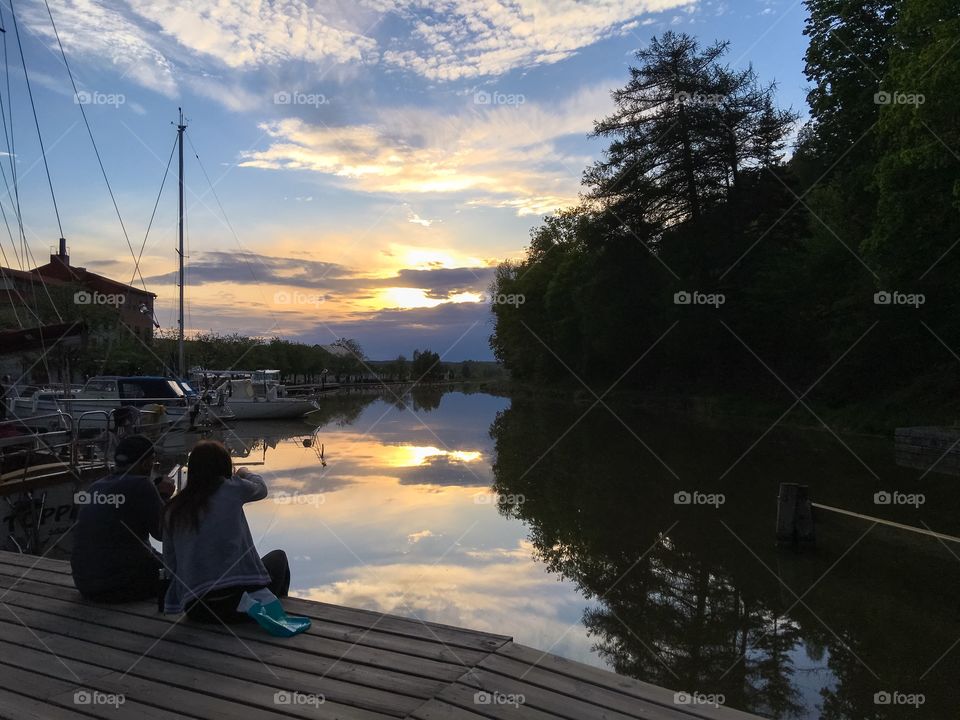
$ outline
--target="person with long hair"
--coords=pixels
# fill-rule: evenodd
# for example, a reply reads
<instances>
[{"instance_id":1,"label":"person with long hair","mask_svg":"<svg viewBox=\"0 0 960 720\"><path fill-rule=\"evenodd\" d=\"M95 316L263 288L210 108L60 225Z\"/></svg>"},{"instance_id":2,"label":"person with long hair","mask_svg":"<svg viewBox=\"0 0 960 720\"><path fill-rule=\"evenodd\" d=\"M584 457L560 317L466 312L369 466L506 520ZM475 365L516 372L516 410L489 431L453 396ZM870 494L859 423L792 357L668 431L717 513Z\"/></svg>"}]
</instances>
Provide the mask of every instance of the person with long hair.
<instances>
[{"instance_id":1,"label":"person with long hair","mask_svg":"<svg viewBox=\"0 0 960 720\"><path fill-rule=\"evenodd\" d=\"M249 618L236 609L244 593L267 588L277 597L287 597L291 573L283 550L275 550L260 558L256 552L243 507L245 503L265 499L268 491L262 477L241 467L235 473L229 453L221 443L204 439L193 448L188 461L187 485L168 503L164 516L163 557L169 581L164 600L164 613L185 613L192 619L207 622L238 622Z\"/></svg>"}]
</instances>

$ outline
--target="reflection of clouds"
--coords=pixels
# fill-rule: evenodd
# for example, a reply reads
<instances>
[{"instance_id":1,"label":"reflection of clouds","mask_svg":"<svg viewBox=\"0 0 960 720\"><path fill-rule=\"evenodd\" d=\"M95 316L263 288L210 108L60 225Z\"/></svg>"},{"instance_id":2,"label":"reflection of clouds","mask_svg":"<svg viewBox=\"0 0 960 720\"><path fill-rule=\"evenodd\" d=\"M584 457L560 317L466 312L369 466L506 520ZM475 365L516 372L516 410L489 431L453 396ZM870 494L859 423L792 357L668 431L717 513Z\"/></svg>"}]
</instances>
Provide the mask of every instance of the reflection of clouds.
<instances>
[{"instance_id":1,"label":"reflection of clouds","mask_svg":"<svg viewBox=\"0 0 960 720\"><path fill-rule=\"evenodd\" d=\"M408 534L407 537L408 542L412 543L416 543L426 538L433 537L434 533L428 529Z\"/></svg>"},{"instance_id":2,"label":"reflection of clouds","mask_svg":"<svg viewBox=\"0 0 960 720\"><path fill-rule=\"evenodd\" d=\"M517 641L577 660L597 665L601 661L590 652L590 641L579 618L585 603L574 591L561 591L556 580L531 558L532 548L527 541L520 541L516 547L464 552L446 557L444 563L390 563L374 566L349 567L338 573L340 578L328 584L296 592L298 596L330 603L416 617L425 620L514 636ZM465 556L484 561L478 566L453 564Z\"/></svg>"},{"instance_id":3,"label":"reflection of clouds","mask_svg":"<svg viewBox=\"0 0 960 720\"><path fill-rule=\"evenodd\" d=\"M461 461L452 455L440 455L427 458L422 465L410 468L401 468L394 471L402 485L433 485L446 486L451 485L488 487L493 483L493 475L487 463L472 465Z\"/></svg>"},{"instance_id":4,"label":"reflection of clouds","mask_svg":"<svg viewBox=\"0 0 960 720\"><path fill-rule=\"evenodd\" d=\"M394 467L407 467L420 466L431 462L438 458L446 458L461 463L475 462L483 457L479 451L468 451L446 450L431 446L421 446L409 444L393 445L389 450L381 453L381 458L389 462Z\"/></svg>"},{"instance_id":5,"label":"reflection of clouds","mask_svg":"<svg viewBox=\"0 0 960 720\"><path fill-rule=\"evenodd\" d=\"M273 470L264 472L264 477L270 487L271 493L284 491L313 492L331 492L340 490L356 482L350 478L338 475L334 476L321 467L304 466L304 467L281 470L277 471Z\"/></svg>"},{"instance_id":6,"label":"reflection of clouds","mask_svg":"<svg viewBox=\"0 0 960 720\"><path fill-rule=\"evenodd\" d=\"M349 426L325 425L318 436L327 447L327 468L320 467L315 456L295 442L280 442L266 454L265 476L272 492L327 492L323 502L255 503L246 508L255 537L269 527L270 533L257 541L263 551L282 546L291 558L294 594L343 605L362 607L514 636L520 642L592 664L599 664L581 620L586 603L572 584L549 574L535 558L523 524L503 518L495 504L475 500L492 485L489 425L508 400L449 392L430 416L429 430L411 413L376 400Z\"/></svg>"}]
</instances>

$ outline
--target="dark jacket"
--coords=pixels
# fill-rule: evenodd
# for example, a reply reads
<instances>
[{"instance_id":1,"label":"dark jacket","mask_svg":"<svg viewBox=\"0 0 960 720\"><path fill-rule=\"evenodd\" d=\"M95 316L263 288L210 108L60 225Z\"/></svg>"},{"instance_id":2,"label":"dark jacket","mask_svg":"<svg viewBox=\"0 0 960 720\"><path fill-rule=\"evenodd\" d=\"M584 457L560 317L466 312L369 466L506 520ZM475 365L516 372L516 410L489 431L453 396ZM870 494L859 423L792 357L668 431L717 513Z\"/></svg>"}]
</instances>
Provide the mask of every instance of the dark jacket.
<instances>
[{"instance_id":1,"label":"dark jacket","mask_svg":"<svg viewBox=\"0 0 960 720\"><path fill-rule=\"evenodd\" d=\"M71 560L73 577L76 587L83 595L92 596L115 593L128 587L157 581L159 560L149 543L148 535L161 540L161 519L164 503L152 481L147 477L116 473L95 482L85 491L75 494L75 501L80 507L76 526L73 530L74 545Z\"/></svg>"}]
</instances>

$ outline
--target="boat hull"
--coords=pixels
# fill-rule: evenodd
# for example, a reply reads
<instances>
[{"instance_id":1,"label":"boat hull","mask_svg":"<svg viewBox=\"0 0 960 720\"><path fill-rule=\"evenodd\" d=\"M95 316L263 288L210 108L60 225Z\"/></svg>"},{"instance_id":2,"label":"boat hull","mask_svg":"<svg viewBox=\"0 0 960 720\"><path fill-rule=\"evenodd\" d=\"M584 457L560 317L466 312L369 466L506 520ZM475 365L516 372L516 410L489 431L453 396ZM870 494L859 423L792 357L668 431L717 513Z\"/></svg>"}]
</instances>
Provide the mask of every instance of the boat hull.
<instances>
[{"instance_id":1,"label":"boat hull","mask_svg":"<svg viewBox=\"0 0 960 720\"><path fill-rule=\"evenodd\" d=\"M290 419L299 418L318 409L314 401L284 398L275 400L239 401L232 400L228 402L228 406L237 420Z\"/></svg>"}]
</instances>

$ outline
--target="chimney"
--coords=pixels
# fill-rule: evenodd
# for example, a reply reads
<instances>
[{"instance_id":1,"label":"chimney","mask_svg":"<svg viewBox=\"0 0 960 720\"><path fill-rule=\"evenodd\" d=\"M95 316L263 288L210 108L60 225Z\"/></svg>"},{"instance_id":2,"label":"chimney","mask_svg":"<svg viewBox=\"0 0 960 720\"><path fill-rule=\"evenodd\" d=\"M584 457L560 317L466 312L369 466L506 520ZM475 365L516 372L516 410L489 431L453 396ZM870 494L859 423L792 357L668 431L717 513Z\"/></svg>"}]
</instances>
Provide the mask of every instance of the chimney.
<instances>
[{"instance_id":1,"label":"chimney","mask_svg":"<svg viewBox=\"0 0 960 720\"><path fill-rule=\"evenodd\" d=\"M60 262L65 266L69 267L69 256L67 250L66 242L65 238L59 238L59 248L56 255L51 255L51 262Z\"/></svg>"}]
</instances>

